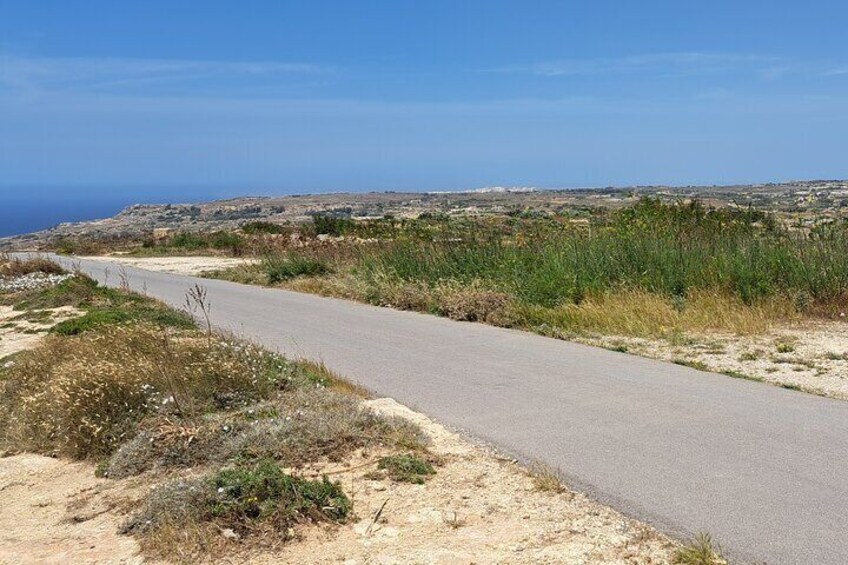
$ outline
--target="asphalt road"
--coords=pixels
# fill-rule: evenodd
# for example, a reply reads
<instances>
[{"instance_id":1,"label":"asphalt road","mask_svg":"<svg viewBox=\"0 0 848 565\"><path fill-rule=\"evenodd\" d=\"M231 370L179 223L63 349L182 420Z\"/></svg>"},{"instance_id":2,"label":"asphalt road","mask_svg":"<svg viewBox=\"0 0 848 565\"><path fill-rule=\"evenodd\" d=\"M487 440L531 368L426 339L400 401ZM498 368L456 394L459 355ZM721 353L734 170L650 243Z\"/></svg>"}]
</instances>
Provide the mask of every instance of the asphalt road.
<instances>
[{"instance_id":1,"label":"asphalt road","mask_svg":"<svg viewBox=\"0 0 848 565\"><path fill-rule=\"evenodd\" d=\"M323 361L329 368L381 395L389 396L524 460L538 459L561 469L569 484L622 511L679 537L709 531L734 561L776 564L846 564L848 555L848 403L521 332L279 290L202 279L208 291L214 324L289 355ZM131 286L173 305L183 305L186 289L199 279L126 268ZM82 261L81 267L103 282L106 263ZM111 265L108 283L118 285L119 267Z\"/></svg>"}]
</instances>

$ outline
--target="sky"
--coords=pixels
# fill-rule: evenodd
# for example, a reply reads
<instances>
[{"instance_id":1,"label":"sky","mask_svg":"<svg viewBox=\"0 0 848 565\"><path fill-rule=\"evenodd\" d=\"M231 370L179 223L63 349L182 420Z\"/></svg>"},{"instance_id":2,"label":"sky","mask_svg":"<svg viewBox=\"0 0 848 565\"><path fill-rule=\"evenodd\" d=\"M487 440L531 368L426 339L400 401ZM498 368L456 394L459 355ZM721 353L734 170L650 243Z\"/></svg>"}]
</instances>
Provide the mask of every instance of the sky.
<instances>
[{"instance_id":1,"label":"sky","mask_svg":"<svg viewBox=\"0 0 848 565\"><path fill-rule=\"evenodd\" d=\"M249 194L274 194L350 190L445 190L497 185L559 187L653 184L715 184L848 177L848 41L848 3L833 1L517 1L249 1L79 1L0 0L0 204L42 198L64 203L96 198L103 202L182 200Z\"/></svg>"}]
</instances>

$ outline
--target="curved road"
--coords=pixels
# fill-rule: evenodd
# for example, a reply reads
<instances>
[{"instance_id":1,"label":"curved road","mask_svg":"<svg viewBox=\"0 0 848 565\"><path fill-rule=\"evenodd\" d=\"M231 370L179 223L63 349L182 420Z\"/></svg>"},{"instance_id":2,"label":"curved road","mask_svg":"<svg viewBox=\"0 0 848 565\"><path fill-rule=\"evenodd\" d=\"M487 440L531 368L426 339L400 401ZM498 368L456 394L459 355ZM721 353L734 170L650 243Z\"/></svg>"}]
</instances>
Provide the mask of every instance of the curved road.
<instances>
[{"instance_id":1,"label":"curved road","mask_svg":"<svg viewBox=\"0 0 848 565\"><path fill-rule=\"evenodd\" d=\"M848 564L848 402L832 400L762 384L520 332L303 294L202 279L208 291L214 324L287 354L323 361L329 368L379 394L389 396L522 459L538 459L560 469L571 485L620 510L679 537L709 531L734 561L776 564ZM183 305L186 289L199 279L126 268L131 286L173 305ZM117 285L119 266L83 260L81 268L103 282L105 267L109 266L109 284Z\"/></svg>"}]
</instances>

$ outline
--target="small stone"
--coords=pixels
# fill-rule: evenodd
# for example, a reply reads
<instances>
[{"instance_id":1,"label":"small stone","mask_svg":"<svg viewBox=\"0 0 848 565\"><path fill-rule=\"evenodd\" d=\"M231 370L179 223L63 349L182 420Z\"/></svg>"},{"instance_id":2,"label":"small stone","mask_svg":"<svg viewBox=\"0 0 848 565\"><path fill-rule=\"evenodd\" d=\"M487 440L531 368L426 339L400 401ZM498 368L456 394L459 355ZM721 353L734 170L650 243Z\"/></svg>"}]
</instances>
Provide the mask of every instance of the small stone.
<instances>
[{"instance_id":1,"label":"small stone","mask_svg":"<svg viewBox=\"0 0 848 565\"><path fill-rule=\"evenodd\" d=\"M240 539L240 536L230 528L227 528L222 530L221 535L225 538L231 540L236 540Z\"/></svg>"}]
</instances>

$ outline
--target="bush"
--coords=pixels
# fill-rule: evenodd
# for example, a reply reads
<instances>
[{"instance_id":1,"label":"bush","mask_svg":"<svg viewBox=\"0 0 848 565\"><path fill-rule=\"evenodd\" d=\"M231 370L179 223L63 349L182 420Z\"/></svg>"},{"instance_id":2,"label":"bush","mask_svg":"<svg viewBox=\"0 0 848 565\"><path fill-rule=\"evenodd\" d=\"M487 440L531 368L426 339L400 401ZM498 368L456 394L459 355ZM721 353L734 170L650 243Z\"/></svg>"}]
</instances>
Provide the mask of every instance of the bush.
<instances>
[{"instance_id":1,"label":"bush","mask_svg":"<svg viewBox=\"0 0 848 565\"><path fill-rule=\"evenodd\" d=\"M256 460L271 458L278 460L288 467L298 467L312 461L323 459L340 460L355 449L380 445L400 447L404 449L423 449L426 440L418 429L404 420L379 417L369 410L363 409L355 398L312 386L296 378L292 387L275 399L250 405L233 412L208 414L195 423L187 424L168 419L149 420L136 437L122 446L112 457L106 469L108 477L119 478L139 474L148 470Z\"/></svg>"},{"instance_id":2,"label":"bush","mask_svg":"<svg viewBox=\"0 0 848 565\"><path fill-rule=\"evenodd\" d=\"M349 218L330 216L326 215L317 214L312 216L313 228L316 234L323 234L338 237L344 235L353 230L355 225L354 221Z\"/></svg>"},{"instance_id":3,"label":"bush","mask_svg":"<svg viewBox=\"0 0 848 565\"><path fill-rule=\"evenodd\" d=\"M243 406L269 396L272 392L288 386L281 359L252 346L194 338L173 339L157 328L141 327L111 328L108 334L93 332L72 338L57 336L47 339L39 348L20 354L0 385L0 442L9 450L59 454L81 459L106 457L138 433L140 421L151 414L174 415L191 421L208 411Z\"/></svg>"},{"instance_id":4,"label":"bush","mask_svg":"<svg viewBox=\"0 0 848 565\"><path fill-rule=\"evenodd\" d=\"M286 538L291 527L301 523L332 522L343 523L352 511L352 505L339 484L331 482L325 477L320 481L303 479L289 475L275 461L266 459L252 465L221 470L207 477L193 480L176 480L159 487L149 494L141 511L129 519L122 529L122 533L152 534L159 528L173 524L195 525L206 522L218 529L230 529L240 535L248 535L270 529Z\"/></svg>"},{"instance_id":5,"label":"bush","mask_svg":"<svg viewBox=\"0 0 848 565\"><path fill-rule=\"evenodd\" d=\"M65 272L60 265L50 260L43 258L22 259L16 258L3 262L0 256L0 276L11 277L18 277L34 273L57 274L61 274Z\"/></svg>"},{"instance_id":6,"label":"bush","mask_svg":"<svg viewBox=\"0 0 848 565\"><path fill-rule=\"evenodd\" d=\"M244 224L241 228L244 233L251 235L274 234L281 234L288 233L289 227L266 221L252 221Z\"/></svg>"},{"instance_id":7,"label":"bush","mask_svg":"<svg viewBox=\"0 0 848 565\"><path fill-rule=\"evenodd\" d=\"M275 256L271 255L264 257L261 263L261 268L265 273L270 284L274 284L292 279L301 276L318 276L326 274L330 271L329 267L326 262L315 258L298 255L291 254L283 256Z\"/></svg>"},{"instance_id":8,"label":"bush","mask_svg":"<svg viewBox=\"0 0 848 565\"><path fill-rule=\"evenodd\" d=\"M648 198L635 206L597 218L591 228L538 220L497 231L482 224L478 230L424 239L413 237L401 238L362 257L358 270L366 280L376 285L382 280L422 284L434 288L447 282L464 287L480 281L489 291L506 293L523 304L551 308L567 304L579 304L586 298L624 289L644 291L667 297L684 297L696 290L716 292L736 297L749 307L771 297L806 297L797 304L810 309L826 304L837 308L848 294L848 263L841 259L848 254L848 226L834 225L810 231L790 230L764 214L746 210L704 208L698 204L665 204Z\"/></svg>"}]
</instances>

